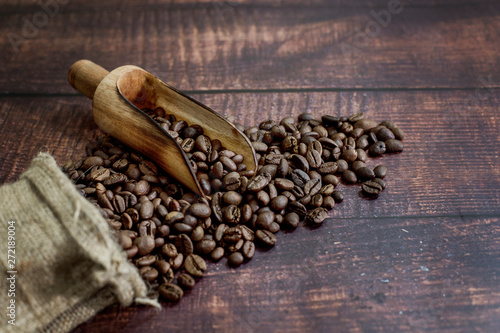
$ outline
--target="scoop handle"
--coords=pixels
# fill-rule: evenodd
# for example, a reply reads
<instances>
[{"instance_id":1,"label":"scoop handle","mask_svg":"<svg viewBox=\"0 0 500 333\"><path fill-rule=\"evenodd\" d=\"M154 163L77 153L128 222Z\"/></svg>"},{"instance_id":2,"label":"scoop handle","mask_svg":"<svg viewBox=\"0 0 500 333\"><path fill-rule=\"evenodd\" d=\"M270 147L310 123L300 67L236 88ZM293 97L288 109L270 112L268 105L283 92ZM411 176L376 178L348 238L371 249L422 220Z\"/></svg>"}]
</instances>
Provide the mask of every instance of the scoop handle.
<instances>
[{"instance_id":1,"label":"scoop handle","mask_svg":"<svg viewBox=\"0 0 500 333\"><path fill-rule=\"evenodd\" d=\"M83 59L76 62L70 67L68 74L68 80L72 87L73 87L84 95L93 100L93 98L95 91L102 80L107 76L109 72L107 70L91 61Z\"/></svg>"}]
</instances>

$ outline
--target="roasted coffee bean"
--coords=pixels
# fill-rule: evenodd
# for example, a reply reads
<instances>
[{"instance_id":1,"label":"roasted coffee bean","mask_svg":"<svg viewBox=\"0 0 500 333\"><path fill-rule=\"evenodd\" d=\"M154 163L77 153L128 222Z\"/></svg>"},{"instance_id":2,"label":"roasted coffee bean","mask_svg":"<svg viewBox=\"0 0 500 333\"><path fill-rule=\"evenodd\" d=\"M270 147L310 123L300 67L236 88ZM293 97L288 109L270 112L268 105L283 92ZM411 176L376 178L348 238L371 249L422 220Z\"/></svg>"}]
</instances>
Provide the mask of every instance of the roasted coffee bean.
<instances>
[{"instance_id":1,"label":"roasted coffee bean","mask_svg":"<svg viewBox=\"0 0 500 333\"><path fill-rule=\"evenodd\" d=\"M389 153L398 153L403 151L403 145L402 141L395 139L392 139L385 141L386 151L384 152Z\"/></svg>"},{"instance_id":2,"label":"roasted coffee bean","mask_svg":"<svg viewBox=\"0 0 500 333\"><path fill-rule=\"evenodd\" d=\"M190 275L186 273L180 273L177 278L177 282L180 287L185 290L192 290L194 287L196 283L195 279Z\"/></svg>"},{"instance_id":3,"label":"roasted coffee bean","mask_svg":"<svg viewBox=\"0 0 500 333\"><path fill-rule=\"evenodd\" d=\"M278 195L270 201L270 206L273 210L278 211L280 211L286 208L288 204L288 200L289 201L287 197L283 195Z\"/></svg>"},{"instance_id":4,"label":"roasted coffee bean","mask_svg":"<svg viewBox=\"0 0 500 333\"><path fill-rule=\"evenodd\" d=\"M315 207L321 207L323 204L323 195L322 195L318 193L318 194L312 196L310 201L309 204L310 206Z\"/></svg>"},{"instance_id":5,"label":"roasted coffee bean","mask_svg":"<svg viewBox=\"0 0 500 333\"><path fill-rule=\"evenodd\" d=\"M340 158L337 162L338 167L337 172L338 173L340 174L349 169L349 165L348 164L345 160L341 159Z\"/></svg>"},{"instance_id":6,"label":"roasted coffee bean","mask_svg":"<svg viewBox=\"0 0 500 333\"><path fill-rule=\"evenodd\" d=\"M148 182L144 180L141 180L136 183L134 188L133 190L133 194L140 196L146 195L149 193L150 189L151 188L149 183Z\"/></svg>"},{"instance_id":7,"label":"roasted coffee bean","mask_svg":"<svg viewBox=\"0 0 500 333\"><path fill-rule=\"evenodd\" d=\"M239 173L237 172L230 172L224 177L222 182L224 187L227 191L234 190L238 189L240 187L241 183L241 177Z\"/></svg>"},{"instance_id":8,"label":"roasted coffee bean","mask_svg":"<svg viewBox=\"0 0 500 333\"><path fill-rule=\"evenodd\" d=\"M370 155L375 157L384 154L386 151L386 145L383 141L380 141L373 143L370 147L368 151Z\"/></svg>"},{"instance_id":9,"label":"roasted coffee bean","mask_svg":"<svg viewBox=\"0 0 500 333\"><path fill-rule=\"evenodd\" d=\"M372 180L375 176L373 170L368 167L364 166L366 167L362 167L356 170L356 174L359 180L362 181Z\"/></svg>"},{"instance_id":10,"label":"roasted coffee bean","mask_svg":"<svg viewBox=\"0 0 500 333\"><path fill-rule=\"evenodd\" d=\"M141 160L139 163L138 167L142 174L147 175L156 175L158 171L157 172L157 168L155 164L147 160Z\"/></svg>"},{"instance_id":11,"label":"roasted coffee bean","mask_svg":"<svg viewBox=\"0 0 500 333\"><path fill-rule=\"evenodd\" d=\"M127 177L124 174L120 173L114 173L116 174L111 174L108 178L104 179L102 183L105 186L111 186L123 183L127 181Z\"/></svg>"},{"instance_id":12,"label":"roasted coffee bean","mask_svg":"<svg viewBox=\"0 0 500 333\"><path fill-rule=\"evenodd\" d=\"M242 247L241 251L244 257L249 260L252 259L255 253L255 244L251 241L245 241Z\"/></svg>"},{"instance_id":13,"label":"roasted coffee bean","mask_svg":"<svg viewBox=\"0 0 500 333\"><path fill-rule=\"evenodd\" d=\"M263 212L258 215L256 223L256 227L260 229L264 229L268 230L270 227L272 222L274 221L275 213L271 211L265 211L267 212Z\"/></svg>"},{"instance_id":14,"label":"roasted coffee bean","mask_svg":"<svg viewBox=\"0 0 500 333\"><path fill-rule=\"evenodd\" d=\"M327 212L325 208L319 207L309 211L306 216L306 221L309 223L318 225L323 223L327 216Z\"/></svg>"},{"instance_id":15,"label":"roasted coffee bean","mask_svg":"<svg viewBox=\"0 0 500 333\"><path fill-rule=\"evenodd\" d=\"M383 179L379 178L375 178L371 181L378 183L382 188L383 191L386 187L386 183Z\"/></svg>"},{"instance_id":16,"label":"roasted coffee bean","mask_svg":"<svg viewBox=\"0 0 500 333\"><path fill-rule=\"evenodd\" d=\"M349 163L350 163L356 160L358 156L356 149L350 146L344 146L342 152L342 159L343 159Z\"/></svg>"},{"instance_id":17,"label":"roasted coffee bean","mask_svg":"<svg viewBox=\"0 0 500 333\"><path fill-rule=\"evenodd\" d=\"M186 257L184 262L184 266L187 272L191 275L195 277L202 277L207 268L205 260L201 257L195 254L191 254Z\"/></svg>"},{"instance_id":18,"label":"roasted coffee bean","mask_svg":"<svg viewBox=\"0 0 500 333\"><path fill-rule=\"evenodd\" d=\"M288 209L289 211L297 213L299 216L303 218L306 215L307 211L306 207L304 205L297 201L292 201L294 202L289 202L288 207Z\"/></svg>"},{"instance_id":19,"label":"roasted coffee bean","mask_svg":"<svg viewBox=\"0 0 500 333\"><path fill-rule=\"evenodd\" d=\"M382 190L383 190L381 185L376 182L372 181L369 181L362 184L362 190L363 194L367 196L374 197L378 196Z\"/></svg>"},{"instance_id":20,"label":"roasted coffee bean","mask_svg":"<svg viewBox=\"0 0 500 333\"><path fill-rule=\"evenodd\" d=\"M141 205L139 213L141 218L144 219L149 219L153 216L154 212L154 206L152 202L150 201L146 201L141 204Z\"/></svg>"},{"instance_id":21,"label":"roasted coffee bean","mask_svg":"<svg viewBox=\"0 0 500 333\"><path fill-rule=\"evenodd\" d=\"M335 188L336 187L332 184L326 184L322 186L319 193L322 195L327 196L332 194Z\"/></svg>"},{"instance_id":22,"label":"roasted coffee bean","mask_svg":"<svg viewBox=\"0 0 500 333\"><path fill-rule=\"evenodd\" d=\"M340 182L340 181L338 177L332 174L328 174L323 177L323 183L326 184L330 184L334 186L335 188Z\"/></svg>"},{"instance_id":23,"label":"roasted coffee bean","mask_svg":"<svg viewBox=\"0 0 500 333\"><path fill-rule=\"evenodd\" d=\"M204 228L203 230L202 226L198 226L194 228L191 234L191 240L195 242L198 242L202 240L204 235L205 235Z\"/></svg>"},{"instance_id":24,"label":"roasted coffee bean","mask_svg":"<svg viewBox=\"0 0 500 333\"><path fill-rule=\"evenodd\" d=\"M225 244L229 244L238 242L242 237L242 233L241 228L237 227L230 227L225 230L223 234L222 239L223 240Z\"/></svg>"},{"instance_id":25,"label":"roasted coffee bean","mask_svg":"<svg viewBox=\"0 0 500 333\"><path fill-rule=\"evenodd\" d=\"M244 260L243 254L239 252L235 252L228 256L228 264L234 267L236 267L242 264Z\"/></svg>"},{"instance_id":26,"label":"roasted coffee bean","mask_svg":"<svg viewBox=\"0 0 500 333\"><path fill-rule=\"evenodd\" d=\"M241 216L241 212L238 206L232 205L231 205L224 207L222 210L223 220L227 223L233 225L238 224L240 220Z\"/></svg>"},{"instance_id":27,"label":"roasted coffee bean","mask_svg":"<svg viewBox=\"0 0 500 333\"><path fill-rule=\"evenodd\" d=\"M266 246L274 246L277 240L276 236L271 232L267 230L257 230L255 234L257 240L262 244Z\"/></svg>"},{"instance_id":28,"label":"roasted coffee bean","mask_svg":"<svg viewBox=\"0 0 500 333\"><path fill-rule=\"evenodd\" d=\"M309 164L307 159L303 156L299 154L292 154L289 161L295 169L298 169L303 171L307 173L309 170Z\"/></svg>"},{"instance_id":29,"label":"roasted coffee bean","mask_svg":"<svg viewBox=\"0 0 500 333\"><path fill-rule=\"evenodd\" d=\"M154 237L146 235L147 236L143 236L137 237L134 241L134 245L136 245L138 249L138 254L142 256L146 255L150 253L154 250L155 246L155 242Z\"/></svg>"},{"instance_id":30,"label":"roasted coffee bean","mask_svg":"<svg viewBox=\"0 0 500 333\"><path fill-rule=\"evenodd\" d=\"M158 272L154 267L148 266L144 266L139 269L139 272L143 278L145 280L150 282L154 280L158 277Z\"/></svg>"},{"instance_id":31,"label":"roasted coffee bean","mask_svg":"<svg viewBox=\"0 0 500 333\"><path fill-rule=\"evenodd\" d=\"M196 203L192 205L191 205L189 210L191 214L197 217L198 218L205 218L210 217L211 213L211 209L209 205L200 203Z\"/></svg>"},{"instance_id":32,"label":"roasted coffee bean","mask_svg":"<svg viewBox=\"0 0 500 333\"><path fill-rule=\"evenodd\" d=\"M285 224L285 226L290 228L294 228L298 227L299 224L301 219L300 218L298 214L294 212L291 212L285 215L283 223Z\"/></svg>"},{"instance_id":33,"label":"roasted coffee bean","mask_svg":"<svg viewBox=\"0 0 500 333\"><path fill-rule=\"evenodd\" d=\"M169 258L173 258L177 257L178 253L178 251L175 245L171 243L167 243L162 246L162 250L161 251L164 256Z\"/></svg>"},{"instance_id":34,"label":"roasted coffee bean","mask_svg":"<svg viewBox=\"0 0 500 333\"><path fill-rule=\"evenodd\" d=\"M216 247L216 243L215 240L209 239L203 239L197 243L195 247L196 252L201 254L204 255L210 254L215 248Z\"/></svg>"},{"instance_id":35,"label":"roasted coffee bean","mask_svg":"<svg viewBox=\"0 0 500 333\"><path fill-rule=\"evenodd\" d=\"M117 239L118 242L123 249L126 250L131 248L133 244L131 237L126 234L127 233L122 232L118 232L116 235Z\"/></svg>"},{"instance_id":36,"label":"roasted coffee bean","mask_svg":"<svg viewBox=\"0 0 500 333\"><path fill-rule=\"evenodd\" d=\"M234 205L239 206L242 200L242 195L239 193L235 191L228 191L224 193L222 197L223 202L228 205Z\"/></svg>"},{"instance_id":37,"label":"roasted coffee bean","mask_svg":"<svg viewBox=\"0 0 500 333\"><path fill-rule=\"evenodd\" d=\"M211 254L211 258L213 261L217 261L221 259L224 255L225 251L224 252L224 248L219 246L214 249Z\"/></svg>"},{"instance_id":38,"label":"roasted coffee bean","mask_svg":"<svg viewBox=\"0 0 500 333\"><path fill-rule=\"evenodd\" d=\"M299 169L294 169L291 175L293 182L298 186L303 188L306 183L306 182L310 180L310 178L308 174L304 171Z\"/></svg>"},{"instance_id":39,"label":"roasted coffee bean","mask_svg":"<svg viewBox=\"0 0 500 333\"><path fill-rule=\"evenodd\" d=\"M102 157L98 156L91 156L86 158L85 159L80 167L85 170L86 170L96 166L102 166L104 163L104 161Z\"/></svg>"},{"instance_id":40,"label":"roasted coffee bean","mask_svg":"<svg viewBox=\"0 0 500 333\"><path fill-rule=\"evenodd\" d=\"M276 178L274 181L274 185L278 188L282 190L291 190L295 186L294 182L288 179L284 178Z\"/></svg>"},{"instance_id":41,"label":"roasted coffee bean","mask_svg":"<svg viewBox=\"0 0 500 333\"><path fill-rule=\"evenodd\" d=\"M145 255L135 260L135 264L138 266L149 266L155 263L156 259L156 256L152 255Z\"/></svg>"},{"instance_id":42,"label":"roasted coffee bean","mask_svg":"<svg viewBox=\"0 0 500 333\"><path fill-rule=\"evenodd\" d=\"M192 242L190 238L185 234L179 234L174 240L174 244L176 248L179 253L185 255L183 256L187 256L193 253L194 247Z\"/></svg>"},{"instance_id":43,"label":"roasted coffee bean","mask_svg":"<svg viewBox=\"0 0 500 333\"><path fill-rule=\"evenodd\" d=\"M157 260L154 264L154 266L161 275L163 275L167 274L171 266L170 265L166 260L160 259L162 260Z\"/></svg>"},{"instance_id":44,"label":"roasted coffee bean","mask_svg":"<svg viewBox=\"0 0 500 333\"><path fill-rule=\"evenodd\" d=\"M335 206L335 201L333 197L331 196L324 196L322 205L325 209L330 210Z\"/></svg>"},{"instance_id":45,"label":"roasted coffee bean","mask_svg":"<svg viewBox=\"0 0 500 333\"><path fill-rule=\"evenodd\" d=\"M160 296L165 300L171 302L177 302L181 300L183 296L183 290L178 286L172 283L165 283L161 285L160 286L158 290Z\"/></svg>"},{"instance_id":46,"label":"roasted coffee bean","mask_svg":"<svg viewBox=\"0 0 500 333\"><path fill-rule=\"evenodd\" d=\"M393 133L395 137L395 139L402 141L404 138L404 132L398 127L394 127L396 128L391 128L391 130Z\"/></svg>"},{"instance_id":47,"label":"roasted coffee bean","mask_svg":"<svg viewBox=\"0 0 500 333\"><path fill-rule=\"evenodd\" d=\"M91 170L90 177L91 181L96 182L101 182L108 178L110 175L110 170L107 168L94 168Z\"/></svg>"},{"instance_id":48,"label":"roasted coffee bean","mask_svg":"<svg viewBox=\"0 0 500 333\"><path fill-rule=\"evenodd\" d=\"M312 196L318 193L320 190L322 186L322 184L321 179L317 178L307 181L306 184L304 186L304 194L307 195Z\"/></svg>"},{"instance_id":49,"label":"roasted coffee bean","mask_svg":"<svg viewBox=\"0 0 500 333\"><path fill-rule=\"evenodd\" d=\"M383 165L379 165L375 167L373 171L374 171L375 177L380 178L385 178L387 172L387 168Z\"/></svg>"},{"instance_id":50,"label":"roasted coffee bean","mask_svg":"<svg viewBox=\"0 0 500 333\"><path fill-rule=\"evenodd\" d=\"M394 134L390 129L384 127L377 131L376 136L377 134L377 139L381 141L385 141L396 138L395 137Z\"/></svg>"},{"instance_id":51,"label":"roasted coffee bean","mask_svg":"<svg viewBox=\"0 0 500 333\"><path fill-rule=\"evenodd\" d=\"M268 185L272 178L270 174L266 173L262 173L253 178L249 183L247 187L247 191L257 192L261 190Z\"/></svg>"},{"instance_id":52,"label":"roasted coffee bean","mask_svg":"<svg viewBox=\"0 0 500 333\"><path fill-rule=\"evenodd\" d=\"M333 192L331 196L332 196L332 197L335 201L336 203L340 203L344 200L344 196L342 192L336 190L336 191Z\"/></svg>"},{"instance_id":53,"label":"roasted coffee bean","mask_svg":"<svg viewBox=\"0 0 500 333\"><path fill-rule=\"evenodd\" d=\"M342 172L342 179L348 184L353 184L357 183L358 180L356 175L353 171L349 170L344 170L346 171Z\"/></svg>"}]
</instances>

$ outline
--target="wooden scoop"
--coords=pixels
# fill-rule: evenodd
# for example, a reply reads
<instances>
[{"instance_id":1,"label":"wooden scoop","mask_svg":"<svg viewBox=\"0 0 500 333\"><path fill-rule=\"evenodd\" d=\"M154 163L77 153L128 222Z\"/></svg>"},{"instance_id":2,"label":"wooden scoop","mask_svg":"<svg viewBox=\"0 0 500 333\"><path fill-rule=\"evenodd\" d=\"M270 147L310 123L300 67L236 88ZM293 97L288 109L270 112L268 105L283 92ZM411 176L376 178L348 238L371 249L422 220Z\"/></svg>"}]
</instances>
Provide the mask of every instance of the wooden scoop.
<instances>
[{"instance_id":1,"label":"wooden scoop","mask_svg":"<svg viewBox=\"0 0 500 333\"><path fill-rule=\"evenodd\" d=\"M79 60L71 66L68 76L69 83L76 89L89 98L93 99L92 109L95 122L102 130L132 148L148 157L168 173L200 196L205 196L203 192L186 154L175 140L157 123L140 109L161 107L169 114L173 114L179 120L183 120L192 125L197 124L203 127L204 133L212 139L219 139L224 147L242 155L248 170L256 170L257 162L254 150L248 138L231 123L214 111L206 106L165 83L141 68L129 65L120 67L110 72L88 60Z\"/></svg>"}]
</instances>

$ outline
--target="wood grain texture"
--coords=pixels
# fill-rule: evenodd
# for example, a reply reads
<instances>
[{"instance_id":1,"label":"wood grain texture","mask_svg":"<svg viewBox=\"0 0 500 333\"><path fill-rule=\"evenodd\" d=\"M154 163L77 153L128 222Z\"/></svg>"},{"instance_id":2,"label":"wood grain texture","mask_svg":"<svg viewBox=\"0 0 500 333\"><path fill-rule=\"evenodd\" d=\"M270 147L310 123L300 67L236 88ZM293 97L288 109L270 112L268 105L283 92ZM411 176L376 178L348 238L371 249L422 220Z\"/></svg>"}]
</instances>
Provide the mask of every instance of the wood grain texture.
<instances>
[{"instance_id":1,"label":"wood grain texture","mask_svg":"<svg viewBox=\"0 0 500 333\"><path fill-rule=\"evenodd\" d=\"M496 332L500 326L500 286L498 282L500 267L494 264L500 260L500 249L483 241L485 237L497 245L500 240L499 218L444 218L439 220L425 219L368 219L328 220L320 229L308 230L301 227L292 234L279 234L277 246L266 253L257 253L252 261L237 269L228 268L224 262L209 265L209 272L189 294L177 305L164 305L162 312L138 307L125 309L109 308L90 323L80 326L75 332L109 331L132 332L151 330L159 332L213 331L234 332Z\"/></svg>"},{"instance_id":2,"label":"wood grain texture","mask_svg":"<svg viewBox=\"0 0 500 333\"><path fill-rule=\"evenodd\" d=\"M44 25L23 37L23 19L32 20L31 14L15 13L3 15L0 32L4 37L0 42L0 60L9 66L0 67L0 93L75 93L67 83L67 71L72 63L81 58L86 58L103 65L108 70L127 64L133 64L143 68L176 87L183 90L349 89L368 88L474 88L480 84L479 78L493 74L491 85L498 88L500 80L495 69L499 67L500 39L500 7L497 3L465 6L407 7L400 14L392 15L387 27L373 30L372 37L358 38L357 32L376 20L370 15L372 8L308 6L272 7L261 5L232 7L221 13L216 7L209 5L173 5L144 7L124 6L61 12L48 19ZM12 32L25 42L13 45L8 38Z\"/></svg>"}]
</instances>

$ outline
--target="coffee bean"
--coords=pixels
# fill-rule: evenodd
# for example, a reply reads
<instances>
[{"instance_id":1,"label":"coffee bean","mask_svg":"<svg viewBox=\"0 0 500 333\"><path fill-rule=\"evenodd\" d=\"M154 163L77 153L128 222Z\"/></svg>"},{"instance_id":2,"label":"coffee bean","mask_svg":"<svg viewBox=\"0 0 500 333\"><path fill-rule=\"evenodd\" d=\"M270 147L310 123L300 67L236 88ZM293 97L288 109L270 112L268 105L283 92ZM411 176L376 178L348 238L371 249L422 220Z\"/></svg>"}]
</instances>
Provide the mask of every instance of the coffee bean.
<instances>
[{"instance_id":1,"label":"coffee bean","mask_svg":"<svg viewBox=\"0 0 500 333\"><path fill-rule=\"evenodd\" d=\"M222 197L223 202L228 205L236 205L236 206L240 205L240 204L242 200L242 196L240 193L233 191L228 191L224 193Z\"/></svg>"},{"instance_id":2,"label":"coffee bean","mask_svg":"<svg viewBox=\"0 0 500 333\"><path fill-rule=\"evenodd\" d=\"M338 163L336 162L330 161L332 162L328 162L321 164L318 168L318 172L322 174L333 174L337 172L338 168Z\"/></svg>"},{"instance_id":3,"label":"coffee bean","mask_svg":"<svg viewBox=\"0 0 500 333\"><path fill-rule=\"evenodd\" d=\"M366 196L375 197L379 195L379 194L382 190L382 186L376 182L372 181L369 181L362 184L362 191Z\"/></svg>"},{"instance_id":4,"label":"coffee bean","mask_svg":"<svg viewBox=\"0 0 500 333\"><path fill-rule=\"evenodd\" d=\"M376 177L373 171L373 170L368 167L364 166L366 167L362 167L356 170L356 174L360 181L364 181L371 180Z\"/></svg>"},{"instance_id":5,"label":"coffee bean","mask_svg":"<svg viewBox=\"0 0 500 333\"><path fill-rule=\"evenodd\" d=\"M404 138L404 132L398 127L394 127L396 128L391 128L391 130L393 133L395 137L395 139L400 140L402 141Z\"/></svg>"},{"instance_id":6,"label":"coffee bean","mask_svg":"<svg viewBox=\"0 0 500 333\"><path fill-rule=\"evenodd\" d=\"M94 168L91 170L90 177L91 181L96 182L101 182L108 178L110 175L110 170L107 168Z\"/></svg>"},{"instance_id":7,"label":"coffee bean","mask_svg":"<svg viewBox=\"0 0 500 333\"><path fill-rule=\"evenodd\" d=\"M133 190L133 194L140 196L146 195L149 193L150 189L150 185L147 181L143 180L141 180L137 182Z\"/></svg>"},{"instance_id":8,"label":"coffee bean","mask_svg":"<svg viewBox=\"0 0 500 333\"><path fill-rule=\"evenodd\" d=\"M257 228L264 229L268 230L270 227L272 222L274 221L275 213L271 211L265 211L267 212L260 213L257 218L256 225Z\"/></svg>"},{"instance_id":9,"label":"coffee bean","mask_svg":"<svg viewBox=\"0 0 500 333\"><path fill-rule=\"evenodd\" d=\"M242 264L244 260L243 254L239 252L235 252L228 256L228 264L234 267L236 267Z\"/></svg>"},{"instance_id":10,"label":"coffee bean","mask_svg":"<svg viewBox=\"0 0 500 333\"><path fill-rule=\"evenodd\" d=\"M375 177L380 178L385 178L387 172L387 168L383 165L379 165L375 167L373 171L374 171Z\"/></svg>"},{"instance_id":11,"label":"coffee bean","mask_svg":"<svg viewBox=\"0 0 500 333\"><path fill-rule=\"evenodd\" d=\"M120 173L114 173L116 174L111 174L108 178L104 179L102 183L103 183L104 186L111 186L123 183L127 181L127 177L124 174Z\"/></svg>"},{"instance_id":12,"label":"coffee bean","mask_svg":"<svg viewBox=\"0 0 500 333\"><path fill-rule=\"evenodd\" d=\"M315 178L306 182L306 183L304 186L304 194L307 195L312 196L318 193L320 190L322 186L322 184L321 179L317 178Z\"/></svg>"},{"instance_id":13,"label":"coffee bean","mask_svg":"<svg viewBox=\"0 0 500 333\"><path fill-rule=\"evenodd\" d=\"M392 139L385 141L386 151L384 152L389 153L398 153L403 151L403 145L402 141L395 139Z\"/></svg>"},{"instance_id":14,"label":"coffee bean","mask_svg":"<svg viewBox=\"0 0 500 333\"><path fill-rule=\"evenodd\" d=\"M266 186L268 185L272 178L270 174L266 173L263 173L258 175L250 181L247 187L247 191L257 192L261 190Z\"/></svg>"},{"instance_id":15,"label":"coffee bean","mask_svg":"<svg viewBox=\"0 0 500 333\"><path fill-rule=\"evenodd\" d=\"M370 147L368 151L370 155L376 157L381 155L385 153L386 151L386 145L383 141L379 141L374 143L370 146Z\"/></svg>"},{"instance_id":16,"label":"coffee bean","mask_svg":"<svg viewBox=\"0 0 500 333\"><path fill-rule=\"evenodd\" d=\"M289 202L288 207L288 209L289 211L297 213L299 216L303 218L306 215L307 211L306 207L304 205L297 201L292 201L294 202Z\"/></svg>"},{"instance_id":17,"label":"coffee bean","mask_svg":"<svg viewBox=\"0 0 500 333\"><path fill-rule=\"evenodd\" d=\"M191 214L199 218L205 218L210 217L211 213L211 209L209 205L200 203L196 203L192 205L191 205L189 210Z\"/></svg>"},{"instance_id":18,"label":"coffee bean","mask_svg":"<svg viewBox=\"0 0 500 333\"><path fill-rule=\"evenodd\" d=\"M353 184L357 183L358 180L356 175L353 171L349 170L347 170L343 172L342 175L343 180L348 184Z\"/></svg>"},{"instance_id":19,"label":"coffee bean","mask_svg":"<svg viewBox=\"0 0 500 333\"><path fill-rule=\"evenodd\" d=\"M241 212L238 206L232 205L231 205L224 207L222 210L223 220L227 223L232 225L237 224L239 223L241 216Z\"/></svg>"},{"instance_id":20,"label":"coffee bean","mask_svg":"<svg viewBox=\"0 0 500 333\"><path fill-rule=\"evenodd\" d=\"M234 190L238 189L240 187L241 183L241 177L239 173L237 172L230 172L224 177L222 182L224 187L227 191Z\"/></svg>"},{"instance_id":21,"label":"coffee bean","mask_svg":"<svg viewBox=\"0 0 500 333\"><path fill-rule=\"evenodd\" d=\"M147 160L143 160L141 161L140 161L138 166L140 171L145 175L156 175L158 171L157 172L157 168L155 164Z\"/></svg>"},{"instance_id":22,"label":"coffee bean","mask_svg":"<svg viewBox=\"0 0 500 333\"><path fill-rule=\"evenodd\" d=\"M282 190L291 190L295 186L294 182L288 179L284 178L276 178L274 181L274 185L278 188Z\"/></svg>"},{"instance_id":23,"label":"coffee bean","mask_svg":"<svg viewBox=\"0 0 500 333\"><path fill-rule=\"evenodd\" d=\"M238 227L230 227L225 230L223 234L222 238L225 244L230 244L238 242L242 237L242 232L240 228Z\"/></svg>"},{"instance_id":24,"label":"coffee bean","mask_svg":"<svg viewBox=\"0 0 500 333\"><path fill-rule=\"evenodd\" d=\"M170 264L165 260L161 259L162 260L157 260L154 264L155 267L160 274L163 275L167 274L170 268Z\"/></svg>"},{"instance_id":25,"label":"coffee bean","mask_svg":"<svg viewBox=\"0 0 500 333\"><path fill-rule=\"evenodd\" d=\"M211 256L211 257L213 261L217 261L221 259L224 255L225 252L223 247L217 247L212 251Z\"/></svg>"},{"instance_id":26,"label":"coffee bean","mask_svg":"<svg viewBox=\"0 0 500 333\"><path fill-rule=\"evenodd\" d=\"M376 136L377 134L377 139L381 141L388 141L386 140L394 139L395 137L393 133L390 129L384 127L377 131Z\"/></svg>"},{"instance_id":27,"label":"coffee bean","mask_svg":"<svg viewBox=\"0 0 500 333\"><path fill-rule=\"evenodd\" d=\"M383 191L386 187L386 182L380 178L374 178L373 181L379 184L382 188Z\"/></svg>"},{"instance_id":28,"label":"coffee bean","mask_svg":"<svg viewBox=\"0 0 500 333\"><path fill-rule=\"evenodd\" d=\"M309 211L306 216L306 221L312 224L322 224L325 219L326 219L327 215L326 209L322 208L323 207L319 207Z\"/></svg>"},{"instance_id":29,"label":"coffee bean","mask_svg":"<svg viewBox=\"0 0 500 333\"><path fill-rule=\"evenodd\" d=\"M344 196L342 192L338 191L334 191L332 194L332 198L334 199L336 203L340 203L344 200Z\"/></svg>"},{"instance_id":30,"label":"coffee bean","mask_svg":"<svg viewBox=\"0 0 500 333\"><path fill-rule=\"evenodd\" d=\"M210 254L215 248L216 247L216 243L214 240L210 239L203 239L197 243L195 248L196 252L201 254L204 255Z\"/></svg>"},{"instance_id":31,"label":"coffee bean","mask_svg":"<svg viewBox=\"0 0 500 333\"><path fill-rule=\"evenodd\" d=\"M338 173L342 173L347 170L348 170L349 166L347 162L344 160L343 159L339 159L337 162L338 167L337 172Z\"/></svg>"},{"instance_id":32,"label":"coffee bean","mask_svg":"<svg viewBox=\"0 0 500 333\"><path fill-rule=\"evenodd\" d=\"M187 256L193 253L194 247L192 242L190 238L185 234L179 234L174 240L174 244L176 248L179 253L185 255L183 256Z\"/></svg>"},{"instance_id":33,"label":"coffee bean","mask_svg":"<svg viewBox=\"0 0 500 333\"><path fill-rule=\"evenodd\" d=\"M166 243L168 244L163 245L161 251L163 255L169 258L173 258L177 257L178 253L177 249L175 245L171 243Z\"/></svg>"},{"instance_id":34,"label":"coffee bean","mask_svg":"<svg viewBox=\"0 0 500 333\"><path fill-rule=\"evenodd\" d=\"M135 244L138 248L138 254L142 256L146 255L150 253L154 250L155 246L155 241L153 237L151 236L139 236L141 237L137 237L134 241L134 246Z\"/></svg>"},{"instance_id":35,"label":"coffee bean","mask_svg":"<svg viewBox=\"0 0 500 333\"><path fill-rule=\"evenodd\" d=\"M177 278L177 282L180 287L185 290L192 290L194 287L196 283L195 279L190 275L186 273L180 273Z\"/></svg>"},{"instance_id":36,"label":"coffee bean","mask_svg":"<svg viewBox=\"0 0 500 333\"><path fill-rule=\"evenodd\" d=\"M306 182L310 180L310 178L308 174L304 171L299 169L294 169L291 175L293 182L298 186L303 188L306 183Z\"/></svg>"},{"instance_id":37,"label":"coffee bean","mask_svg":"<svg viewBox=\"0 0 500 333\"><path fill-rule=\"evenodd\" d=\"M89 156L91 157L87 157L83 162L81 166L82 169L86 170L91 168L95 166L102 166L104 163L104 161L102 157L98 156Z\"/></svg>"},{"instance_id":38,"label":"coffee bean","mask_svg":"<svg viewBox=\"0 0 500 333\"><path fill-rule=\"evenodd\" d=\"M280 211L286 208L288 204L288 198L285 196L283 195L279 195L277 196L271 200L270 205L271 208L276 211Z\"/></svg>"},{"instance_id":39,"label":"coffee bean","mask_svg":"<svg viewBox=\"0 0 500 333\"><path fill-rule=\"evenodd\" d=\"M156 256L152 255L145 255L135 260L135 264L138 266L149 266L156 262Z\"/></svg>"},{"instance_id":40,"label":"coffee bean","mask_svg":"<svg viewBox=\"0 0 500 333\"><path fill-rule=\"evenodd\" d=\"M152 217L154 212L154 206L152 202L150 201L146 201L141 204L140 213L139 213L141 218L144 219L148 219Z\"/></svg>"},{"instance_id":41,"label":"coffee bean","mask_svg":"<svg viewBox=\"0 0 500 333\"><path fill-rule=\"evenodd\" d=\"M191 275L195 277L202 277L207 268L205 260L201 257L195 254L191 254L186 257L184 262L184 266L187 272Z\"/></svg>"},{"instance_id":42,"label":"coffee bean","mask_svg":"<svg viewBox=\"0 0 500 333\"><path fill-rule=\"evenodd\" d=\"M255 234L257 240L261 242L260 243L266 246L274 246L277 240L276 236L271 232L267 230L257 230Z\"/></svg>"},{"instance_id":43,"label":"coffee bean","mask_svg":"<svg viewBox=\"0 0 500 333\"><path fill-rule=\"evenodd\" d=\"M154 267L148 266L144 266L139 269L139 272L143 278L145 280L150 282L154 280L158 277L158 272Z\"/></svg>"},{"instance_id":44,"label":"coffee bean","mask_svg":"<svg viewBox=\"0 0 500 333\"><path fill-rule=\"evenodd\" d=\"M165 283L161 285L160 286L158 290L160 296L165 300L171 302L176 302L180 301L183 296L183 290L178 286L172 283Z\"/></svg>"}]
</instances>

